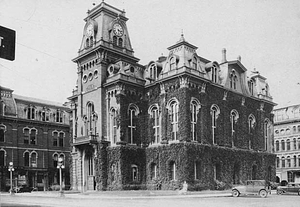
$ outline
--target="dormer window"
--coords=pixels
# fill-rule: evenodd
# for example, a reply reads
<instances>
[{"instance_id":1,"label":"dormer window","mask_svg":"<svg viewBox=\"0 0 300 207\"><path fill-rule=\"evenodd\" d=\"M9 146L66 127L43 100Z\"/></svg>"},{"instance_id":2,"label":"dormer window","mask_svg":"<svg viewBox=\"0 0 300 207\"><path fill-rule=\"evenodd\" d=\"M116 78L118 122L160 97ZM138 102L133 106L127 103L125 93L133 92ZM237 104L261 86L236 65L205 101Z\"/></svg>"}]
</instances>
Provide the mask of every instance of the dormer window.
<instances>
[{"instance_id":1,"label":"dormer window","mask_svg":"<svg viewBox=\"0 0 300 207\"><path fill-rule=\"evenodd\" d=\"M197 59L195 56L192 60L192 68L196 70L197 70Z\"/></svg>"},{"instance_id":2,"label":"dormer window","mask_svg":"<svg viewBox=\"0 0 300 207\"><path fill-rule=\"evenodd\" d=\"M175 57L172 57L170 60L170 70L172 70L176 69L176 61Z\"/></svg>"},{"instance_id":3,"label":"dormer window","mask_svg":"<svg viewBox=\"0 0 300 207\"><path fill-rule=\"evenodd\" d=\"M27 109L27 119L35 119L36 110L34 106L29 106Z\"/></svg>"},{"instance_id":4,"label":"dormer window","mask_svg":"<svg viewBox=\"0 0 300 207\"><path fill-rule=\"evenodd\" d=\"M251 95L254 95L254 83L253 79L249 79L251 80L248 82L248 87Z\"/></svg>"},{"instance_id":5,"label":"dormer window","mask_svg":"<svg viewBox=\"0 0 300 207\"><path fill-rule=\"evenodd\" d=\"M230 88L236 90L237 86L237 77L234 70L233 70L230 76Z\"/></svg>"},{"instance_id":6,"label":"dormer window","mask_svg":"<svg viewBox=\"0 0 300 207\"><path fill-rule=\"evenodd\" d=\"M218 76L217 71L218 73L217 68L214 64L213 67L211 69L211 79L213 83L217 83L217 78Z\"/></svg>"}]
</instances>

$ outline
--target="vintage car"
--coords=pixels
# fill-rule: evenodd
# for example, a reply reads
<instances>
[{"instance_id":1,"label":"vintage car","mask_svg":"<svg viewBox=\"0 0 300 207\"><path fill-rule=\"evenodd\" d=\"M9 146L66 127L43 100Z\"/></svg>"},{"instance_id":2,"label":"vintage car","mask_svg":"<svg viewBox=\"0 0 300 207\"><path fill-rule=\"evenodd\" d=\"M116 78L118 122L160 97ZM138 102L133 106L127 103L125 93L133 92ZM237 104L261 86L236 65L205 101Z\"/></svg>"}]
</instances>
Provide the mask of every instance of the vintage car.
<instances>
[{"instance_id":1,"label":"vintage car","mask_svg":"<svg viewBox=\"0 0 300 207\"><path fill-rule=\"evenodd\" d=\"M288 183L287 185L283 186L278 186L277 189L277 194L282 195L284 193L290 193L288 192L294 193L298 193L296 194L300 195L300 183Z\"/></svg>"},{"instance_id":2,"label":"vintage car","mask_svg":"<svg viewBox=\"0 0 300 207\"><path fill-rule=\"evenodd\" d=\"M255 195L259 195L259 196L264 198L267 197L268 193L271 193L271 189L268 184L265 180L247 180L245 185L238 185L232 188L232 193L233 197L237 197L241 195L241 194L248 195L250 194Z\"/></svg>"}]
</instances>

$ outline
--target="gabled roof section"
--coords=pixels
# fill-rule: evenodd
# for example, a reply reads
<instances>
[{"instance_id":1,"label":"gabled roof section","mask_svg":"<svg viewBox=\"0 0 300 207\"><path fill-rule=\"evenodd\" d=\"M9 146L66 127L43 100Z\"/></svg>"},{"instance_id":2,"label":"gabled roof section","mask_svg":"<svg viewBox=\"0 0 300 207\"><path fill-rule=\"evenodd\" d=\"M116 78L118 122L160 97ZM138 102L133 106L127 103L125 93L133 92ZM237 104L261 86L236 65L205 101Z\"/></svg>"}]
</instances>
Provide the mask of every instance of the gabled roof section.
<instances>
[{"instance_id":1,"label":"gabled roof section","mask_svg":"<svg viewBox=\"0 0 300 207\"><path fill-rule=\"evenodd\" d=\"M234 60L232 61L228 61L228 64L231 65L236 65L240 67L238 68L241 68L243 72L246 72L247 70L239 60Z\"/></svg>"}]
</instances>

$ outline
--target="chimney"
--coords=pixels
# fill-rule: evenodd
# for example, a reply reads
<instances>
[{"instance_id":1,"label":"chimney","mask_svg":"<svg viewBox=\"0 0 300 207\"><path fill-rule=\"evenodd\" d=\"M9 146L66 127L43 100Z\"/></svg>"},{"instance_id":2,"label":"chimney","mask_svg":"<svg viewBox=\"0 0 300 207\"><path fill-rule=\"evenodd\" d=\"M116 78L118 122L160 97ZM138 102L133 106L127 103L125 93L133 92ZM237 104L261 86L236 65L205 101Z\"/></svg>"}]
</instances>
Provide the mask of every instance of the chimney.
<instances>
[{"instance_id":1,"label":"chimney","mask_svg":"<svg viewBox=\"0 0 300 207\"><path fill-rule=\"evenodd\" d=\"M224 47L222 50L222 63L227 62L226 57L226 50Z\"/></svg>"},{"instance_id":2,"label":"chimney","mask_svg":"<svg viewBox=\"0 0 300 207\"><path fill-rule=\"evenodd\" d=\"M241 63L241 58L240 54L237 58L237 61L238 59Z\"/></svg>"}]
</instances>

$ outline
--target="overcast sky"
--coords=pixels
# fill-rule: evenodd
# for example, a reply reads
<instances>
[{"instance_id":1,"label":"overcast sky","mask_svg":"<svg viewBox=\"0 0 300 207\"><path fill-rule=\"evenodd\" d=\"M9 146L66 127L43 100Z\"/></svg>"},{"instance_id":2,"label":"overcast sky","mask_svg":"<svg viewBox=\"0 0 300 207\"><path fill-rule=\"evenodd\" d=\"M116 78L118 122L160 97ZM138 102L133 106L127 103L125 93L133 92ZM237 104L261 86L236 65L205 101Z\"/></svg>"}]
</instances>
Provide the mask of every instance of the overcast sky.
<instances>
[{"instance_id":1,"label":"overcast sky","mask_svg":"<svg viewBox=\"0 0 300 207\"><path fill-rule=\"evenodd\" d=\"M255 68L267 79L274 102L278 104L276 108L300 103L300 0L174 0L153 0L149 1L133 0L106 0L107 3L120 9L124 9L129 20L127 24L131 41L136 57L140 59L140 64L146 64L152 60L156 60L161 54L168 55L167 48L178 41L183 30L186 41L198 47L197 54L207 59L220 62L222 47L227 49L227 60L235 60L240 54L242 63L250 72ZM13 89L15 94L49 100L62 103L66 101L75 86L77 77L76 71L78 66L70 60L76 57L83 34L84 20L87 10L94 8L93 3L99 4L103 0L0 0L0 25L16 30L17 37L15 61L0 60L0 85Z\"/></svg>"}]
</instances>

